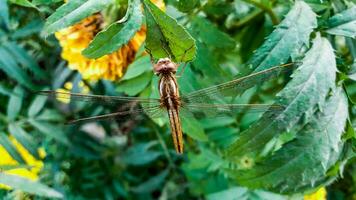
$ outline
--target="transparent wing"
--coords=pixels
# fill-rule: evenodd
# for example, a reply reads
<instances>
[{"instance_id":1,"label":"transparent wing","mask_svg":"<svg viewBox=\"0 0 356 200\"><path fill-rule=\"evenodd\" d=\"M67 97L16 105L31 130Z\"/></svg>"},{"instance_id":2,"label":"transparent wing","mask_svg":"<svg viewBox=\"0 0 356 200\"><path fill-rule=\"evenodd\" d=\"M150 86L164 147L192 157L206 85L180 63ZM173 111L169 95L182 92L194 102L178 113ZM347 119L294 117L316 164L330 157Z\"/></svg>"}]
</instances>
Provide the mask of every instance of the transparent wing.
<instances>
[{"instance_id":1,"label":"transparent wing","mask_svg":"<svg viewBox=\"0 0 356 200\"><path fill-rule=\"evenodd\" d=\"M128 103L138 103L151 106L158 105L160 104L159 99L151 98L126 97L118 96L95 95L87 94L74 93L64 92L60 92L48 90L49 91L41 91L37 92L38 95L42 95L58 99L75 101L79 101L98 104L109 105L118 105Z\"/></svg>"},{"instance_id":2,"label":"transparent wing","mask_svg":"<svg viewBox=\"0 0 356 200\"><path fill-rule=\"evenodd\" d=\"M290 71L294 68L292 66L296 63L289 63L282 65L278 66L262 71L254 73L244 77L240 78L224 83L196 91L190 93L182 96L182 102L187 105L193 104L195 103L208 104L227 103L225 97L235 97L250 88L256 85L261 84L265 81L279 76L281 73L285 73Z\"/></svg>"},{"instance_id":3,"label":"transparent wing","mask_svg":"<svg viewBox=\"0 0 356 200\"><path fill-rule=\"evenodd\" d=\"M270 111L277 112L281 111L285 109L285 107L281 105L271 104L209 104L197 103L194 103L190 104L186 104L181 107L181 112L185 117L189 117L194 116L200 118L224 117L234 115L240 113L250 113L263 112Z\"/></svg>"},{"instance_id":4,"label":"transparent wing","mask_svg":"<svg viewBox=\"0 0 356 200\"><path fill-rule=\"evenodd\" d=\"M68 121L67 124L85 123L89 122L98 121L105 121L110 120L115 121L125 116L135 115L144 113L151 116L155 118L163 116L165 110L160 107L157 106L155 107L148 108L148 107L140 109L130 110L101 115L91 117L76 119Z\"/></svg>"}]
</instances>

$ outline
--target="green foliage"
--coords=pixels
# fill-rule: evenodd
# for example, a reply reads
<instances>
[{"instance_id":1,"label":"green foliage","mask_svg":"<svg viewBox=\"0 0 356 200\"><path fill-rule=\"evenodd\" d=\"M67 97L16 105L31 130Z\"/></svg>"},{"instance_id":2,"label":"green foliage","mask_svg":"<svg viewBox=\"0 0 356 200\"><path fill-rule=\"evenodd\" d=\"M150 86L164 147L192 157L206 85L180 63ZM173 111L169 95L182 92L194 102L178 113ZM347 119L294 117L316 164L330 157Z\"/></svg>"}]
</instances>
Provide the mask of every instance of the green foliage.
<instances>
[{"instance_id":1,"label":"green foliage","mask_svg":"<svg viewBox=\"0 0 356 200\"><path fill-rule=\"evenodd\" d=\"M145 9L146 22L148 30L147 32L146 47L148 51L155 59L169 57L174 61L179 62L188 62L194 59L196 50L195 44L194 40L189 34L182 26L178 24L176 20L167 15L148 0L143 0L143 4Z\"/></svg>"},{"instance_id":2,"label":"green foliage","mask_svg":"<svg viewBox=\"0 0 356 200\"><path fill-rule=\"evenodd\" d=\"M347 198L356 194L355 182L356 122L356 92L355 75L356 47L355 4L351 1L321 1L317 0L293 1L237 0L231 1L167 0L165 9L159 8L149 0L117 0L93 1L71 0L64 4L59 0L6 1L0 0L0 145L19 165L0 165L0 182L10 186L13 190L0 190L0 199L13 199L21 194L23 198L39 199L48 198L79 199L248 199L297 199L320 187L327 186L328 198L333 199L342 193ZM116 112L122 109L133 109L135 105L121 103L117 105L71 101L68 105L54 99L37 95L35 91L62 88L70 81L73 86L70 92L82 92L83 86L89 89L91 94L118 96L158 97L157 85L158 79L153 73L149 55L141 54L144 50L156 60L167 56L178 62L189 62L184 72L178 67L178 81L182 95L203 88L284 63L295 62L295 68L284 73L252 84L248 82L233 90L233 104L270 103L284 106L283 110L258 113L245 111L221 117L211 118L187 116L181 119L185 136L185 155L177 155L174 151L167 118L152 119L144 115L122 116L119 120L63 126L67 120ZM60 57L60 46L51 34L63 28L70 26L95 13L100 13L103 21L96 36L82 54L90 58L97 58L115 51L127 43L145 25L147 36L134 61L128 67L123 77L116 82L104 81L91 82L84 80L78 72L70 69ZM34 182L5 172L10 169L32 169L26 157L12 142L14 137L35 159L42 159L37 148L42 148L46 153L38 181Z\"/></svg>"},{"instance_id":3,"label":"green foliage","mask_svg":"<svg viewBox=\"0 0 356 200\"><path fill-rule=\"evenodd\" d=\"M88 0L71 0L56 10L56 12L51 15L46 21L44 29L45 33L49 35L61 29L74 24L87 17L95 13L100 11L109 5L113 0L103 0L99 2L92 0L86 1Z\"/></svg>"},{"instance_id":4,"label":"green foliage","mask_svg":"<svg viewBox=\"0 0 356 200\"><path fill-rule=\"evenodd\" d=\"M89 58L98 58L115 51L130 40L141 27L142 21L142 17L140 5L140 0L131 0L129 7L126 14L123 19L117 22L112 24L106 29L96 35L96 36L86 49L83 51L83 55Z\"/></svg>"}]
</instances>

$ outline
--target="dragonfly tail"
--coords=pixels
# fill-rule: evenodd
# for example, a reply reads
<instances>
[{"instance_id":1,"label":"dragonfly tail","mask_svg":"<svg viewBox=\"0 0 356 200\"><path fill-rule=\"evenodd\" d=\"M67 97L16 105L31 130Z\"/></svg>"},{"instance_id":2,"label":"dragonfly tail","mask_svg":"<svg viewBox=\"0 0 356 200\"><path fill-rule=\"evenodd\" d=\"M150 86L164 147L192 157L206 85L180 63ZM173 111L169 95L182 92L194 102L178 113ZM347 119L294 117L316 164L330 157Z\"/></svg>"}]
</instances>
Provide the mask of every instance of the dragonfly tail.
<instances>
[{"instance_id":1,"label":"dragonfly tail","mask_svg":"<svg viewBox=\"0 0 356 200\"><path fill-rule=\"evenodd\" d=\"M182 131L178 110L173 108L169 108L168 111L170 123L172 137L176 152L179 154L182 154L183 152L183 138Z\"/></svg>"}]
</instances>

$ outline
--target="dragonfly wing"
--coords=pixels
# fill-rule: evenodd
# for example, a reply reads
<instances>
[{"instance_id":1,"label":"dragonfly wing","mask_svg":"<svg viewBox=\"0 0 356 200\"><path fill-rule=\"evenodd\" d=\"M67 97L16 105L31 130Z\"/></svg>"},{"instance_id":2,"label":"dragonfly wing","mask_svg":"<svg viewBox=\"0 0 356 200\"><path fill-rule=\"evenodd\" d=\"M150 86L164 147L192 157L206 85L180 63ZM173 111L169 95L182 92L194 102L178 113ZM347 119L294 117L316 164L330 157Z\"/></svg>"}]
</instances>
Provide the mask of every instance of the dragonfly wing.
<instances>
[{"instance_id":1,"label":"dragonfly wing","mask_svg":"<svg viewBox=\"0 0 356 200\"><path fill-rule=\"evenodd\" d=\"M182 101L188 104L197 103L208 103L212 104L219 103L226 103L226 99L223 97L235 97L250 88L256 85L261 84L265 81L277 77L282 73L290 72L293 68L294 63L290 63L283 65L277 66L269 69L254 73L244 77L240 78L224 83L206 88L196 91L190 93L182 96Z\"/></svg>"},{"instance_id":2,"label":"dragonfly wing","mask_svg":"<svg viewBox=\"0 0 356 200\"><path fill-rule=\"evenodd\" d=\"M46 91L40 91L36 93L39 95L47 96L51 98L55 98L59 100L64 99L62 100L78 101L90 103L102 104L107 105L115 105L127 103L131 102L132 103L138 103L147 104L154 105L152 104L158 105L159 103L159 99L149 98L128 97L118 96L95 95L87 94L74 93L64 92L60 92L48 90Z\"/></svg>"},{"instance_id":3,"label":"dragonfly wing","mask_svg":"<svg viewBox=\"0 0 356 200\"><path fill-rule=\"evenodd\" d=\"M185 104L182 108L181 110L183 111L185 117L194 116L199 118L202 117L206 118L217 117L223 117L236 115L238 113L251 113L271 111L278 113L280 111L284 111L285 107L281 105L271 104L209 104L197 103L194 103L190 104Z\"/></svg>"},{"instance_id":4,"label":"dragonfly wing","mask_svg":"<svg viewBox=\"0 0 356 200\"><path fill-rule=\"evenodd\" d=\"M119 112L112 113L95 116L91 117L83 118L72 120L70 120L67 124L86 123L90 122L99 121L106 121L110 120L115 121L126 116L141 114L146 113L146 114L151 116L160 117L164 112L164 110L157 106L156 107L136 109L137 110L130 110Z\"/></svg>"}]
</instances>

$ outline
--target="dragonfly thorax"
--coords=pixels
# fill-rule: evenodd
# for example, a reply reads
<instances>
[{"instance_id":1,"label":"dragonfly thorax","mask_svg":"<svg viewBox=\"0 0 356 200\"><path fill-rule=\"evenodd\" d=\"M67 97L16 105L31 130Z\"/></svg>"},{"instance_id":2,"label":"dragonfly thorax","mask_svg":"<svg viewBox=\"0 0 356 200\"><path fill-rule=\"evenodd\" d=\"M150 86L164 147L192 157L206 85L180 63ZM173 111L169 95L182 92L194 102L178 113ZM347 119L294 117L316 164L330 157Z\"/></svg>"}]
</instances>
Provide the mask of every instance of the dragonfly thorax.
<instances>
[{"instance_id":1,"label":"dragonfly thorax","mask_svg":"<svg viewBox=\"0 0 356 200\"><path fill-rule=\"evenodd\" d=\"M158 75L163 74L176 73L177 69L177 65L168 58L160 58L157 63L154 65L154 69L153 69L155 74Z\"/></svg>"}]
</instances>

